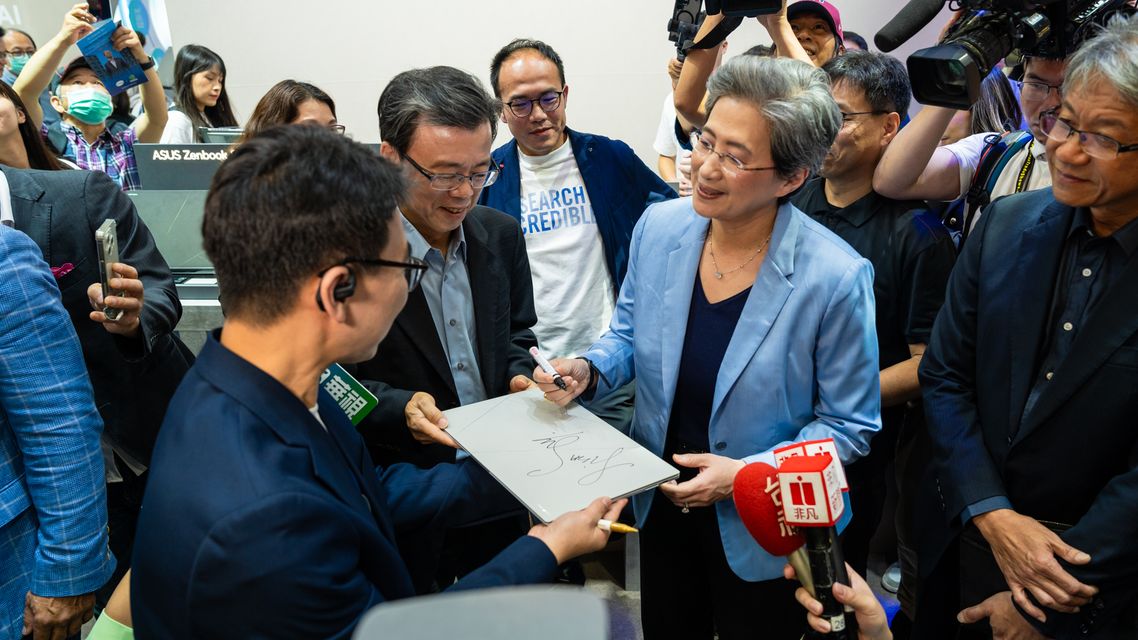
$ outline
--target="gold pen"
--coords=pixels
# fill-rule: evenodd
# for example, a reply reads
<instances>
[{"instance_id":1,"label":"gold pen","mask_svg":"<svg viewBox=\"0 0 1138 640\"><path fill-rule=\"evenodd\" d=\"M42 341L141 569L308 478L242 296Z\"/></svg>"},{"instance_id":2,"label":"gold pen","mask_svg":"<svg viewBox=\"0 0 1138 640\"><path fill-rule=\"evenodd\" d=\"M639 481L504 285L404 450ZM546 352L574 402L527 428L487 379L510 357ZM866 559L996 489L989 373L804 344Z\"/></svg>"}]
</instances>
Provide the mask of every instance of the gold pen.
<instances>
[{"instance_id":1,"label":"gold pen","mask_svg":"<svg viewBox=\"0 0 1138 640\"><path fill-rule=\"evenodd\" d=\"M597 527L607 531L626 534L633 533L639 533L638 529L628 525L604 519L600 519L597 524Z\"/></svg>"}]
</instances>

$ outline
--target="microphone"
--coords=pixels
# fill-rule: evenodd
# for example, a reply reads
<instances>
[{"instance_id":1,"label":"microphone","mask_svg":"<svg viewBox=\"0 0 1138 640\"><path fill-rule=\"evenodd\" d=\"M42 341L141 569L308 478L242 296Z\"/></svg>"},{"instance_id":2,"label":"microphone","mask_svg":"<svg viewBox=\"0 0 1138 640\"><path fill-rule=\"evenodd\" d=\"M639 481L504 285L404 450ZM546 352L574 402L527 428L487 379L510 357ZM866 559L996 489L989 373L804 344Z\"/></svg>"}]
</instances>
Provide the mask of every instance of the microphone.
<instances>
[{"instance_id":1,"label":"microphone","mask_svg":"<svg viewBox=\"0 0 1138 640\"><path fill-rule=\"evenodd\" d=\"M832 591L835 582L848 586L850 582L834 525L841 519L845 509L841 488L840 462L826 452L820 455L797 456L788 458L781 463L777 472L786 523L796 527L805 539L805 547L815 588L814 596L823 606L822 618L831 624L831 632L823 637L841 639L858 638L856 619L852 611L836 600Z\"/></svg>"},{"instance_id":2,"label":"microphone","mask_svg":"<svg viewBox=\"0 0 1138 640\"><path fill-rule=\"evenodd\" d=\"M878 31L874 37L874 43L881 51L888 52L892 51L914 36L938 15L944 4L943 0L910 0L887 24Z\"/></svg>"},{"instance_id":3,"label":"microphone","mask_svg":"<svg viewBox=\"0 0 1138 640\"><path fill-rule=\"evenodd\" d=\"M761 462L747 464L737 475L734 482L733 495L737 511L749 533L764 550L773 556L785 557L795 570L798 580L810 594L814 596L814 586L805 549L805 538L785 522L778 480L778 473L774 467Z\"/></svg>"}]
</instances>

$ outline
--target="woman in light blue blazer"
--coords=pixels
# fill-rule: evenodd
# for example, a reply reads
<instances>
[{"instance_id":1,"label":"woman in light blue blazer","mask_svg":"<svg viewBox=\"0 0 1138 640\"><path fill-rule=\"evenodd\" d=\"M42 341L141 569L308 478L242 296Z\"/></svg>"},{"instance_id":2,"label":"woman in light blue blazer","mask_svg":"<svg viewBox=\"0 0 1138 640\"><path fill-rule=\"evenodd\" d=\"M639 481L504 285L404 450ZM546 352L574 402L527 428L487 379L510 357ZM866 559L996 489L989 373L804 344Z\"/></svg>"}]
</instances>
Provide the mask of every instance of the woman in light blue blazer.
<instances>
[{"instance_id":1,"label":"woman in light blue blazer","mask_svg":"<svg viewBox=\"0 0 1138 640\"><path fill-rule=\"evenodd\" d=\"M706 127L693 135L693 197L652 205L633 231L628 273L609 330L581 358L555 361L569 388L560 392L539 369L534 376L550 399L563 405L584 392L595 398L636 379L637 395L631 437L681 469L680 481L633 498L641 539L642 613L646 638L757 638L800 638L806 622L795 606L793 585L781 578L784 559L770 556L749 536L731 500L734 475L748 462L774 463L772 450L793 441L833 438L843 464L865 455L880 424L878 353L875 335L872 267L842 240L789 204L787 199L821 163L842 123L824 72L794 60L742 56L728 61L708 82Z\"/></svg>"}]
</instances>

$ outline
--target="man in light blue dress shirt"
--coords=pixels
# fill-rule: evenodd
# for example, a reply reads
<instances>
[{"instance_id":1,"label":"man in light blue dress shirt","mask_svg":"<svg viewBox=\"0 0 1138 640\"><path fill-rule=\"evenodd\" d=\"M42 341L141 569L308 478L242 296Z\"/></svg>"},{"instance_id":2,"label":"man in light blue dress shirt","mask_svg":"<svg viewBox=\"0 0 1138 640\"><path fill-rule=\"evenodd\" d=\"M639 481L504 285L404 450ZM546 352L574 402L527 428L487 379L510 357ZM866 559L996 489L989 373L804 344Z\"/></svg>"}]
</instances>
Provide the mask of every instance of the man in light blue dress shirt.
<instances>
[{"instance_id":1,"label":"man in light blue dress shirt","mask_svg":"<svg viewBox=\"0 0 1138 640\"><path fill-rule=\"evenodd\" d=\"M426 261L430 267L373 359L358 366L356 376L377 396L380 405L358 425L374 459L382 465L408 461L424 467L449 463L464 455L445 433L445 410L528 388L533 364L527 349L538 344L531 329L536 322L531 276L524 238L515 218L476 204L480 191L498 177L490 152L502 106L472 75L445 66L400 73L385 89L378 105L382 156L401 167L407 186L399 206L412 255ZM517 516L458 530L450 536L438 576L439 586L482 564L526 530L524 512L518 504ZM431 576L413 575L418 590L430 589Z\"/></svg>"}]
</instances>

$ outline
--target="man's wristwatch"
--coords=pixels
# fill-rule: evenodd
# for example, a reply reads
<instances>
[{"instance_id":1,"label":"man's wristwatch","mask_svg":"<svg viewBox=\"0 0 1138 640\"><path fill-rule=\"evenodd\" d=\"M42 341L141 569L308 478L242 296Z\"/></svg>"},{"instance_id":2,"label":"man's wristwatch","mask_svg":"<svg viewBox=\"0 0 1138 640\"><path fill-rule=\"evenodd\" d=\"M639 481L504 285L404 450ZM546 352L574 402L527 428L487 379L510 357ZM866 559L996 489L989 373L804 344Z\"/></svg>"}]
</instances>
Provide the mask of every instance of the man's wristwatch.
<instances>
[{"instance_id":1,"label":"man's wristwatch","mask_svg":"<svg viewBox=\"0 0 1138 640\"><path fill-rule=\"evenodd\" d=\"M140 64L140 68L144 71L148 70L155 67L155 62L153 57L148 56L147 61Z\"/></svg>"}]
</instances>

